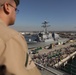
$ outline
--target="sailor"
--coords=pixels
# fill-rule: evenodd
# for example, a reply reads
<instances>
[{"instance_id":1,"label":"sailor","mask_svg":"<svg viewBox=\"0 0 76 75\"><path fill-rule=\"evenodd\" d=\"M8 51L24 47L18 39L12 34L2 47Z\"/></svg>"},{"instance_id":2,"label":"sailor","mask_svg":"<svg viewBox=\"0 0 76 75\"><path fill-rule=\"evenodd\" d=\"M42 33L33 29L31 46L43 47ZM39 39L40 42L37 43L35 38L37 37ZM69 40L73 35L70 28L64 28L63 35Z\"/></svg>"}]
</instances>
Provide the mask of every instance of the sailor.
<instances>
[{"instance_id":1,"label":"sailor","mask_svg":"<svg viewBox=\"0 0 76 75\"><path fill-rule=\"evenodd\" d=\"M16 14L18 11L17 7L19 4L19 0L0 0L0 65L5 65L7 70L12 74L15 75L41 75L41 74L38 69L35 65L34 63L27 53L28 48L24 38L20 33L10 28L9 27L9 26L14 24L16 16Z\"/></svg>"}]
</instances>

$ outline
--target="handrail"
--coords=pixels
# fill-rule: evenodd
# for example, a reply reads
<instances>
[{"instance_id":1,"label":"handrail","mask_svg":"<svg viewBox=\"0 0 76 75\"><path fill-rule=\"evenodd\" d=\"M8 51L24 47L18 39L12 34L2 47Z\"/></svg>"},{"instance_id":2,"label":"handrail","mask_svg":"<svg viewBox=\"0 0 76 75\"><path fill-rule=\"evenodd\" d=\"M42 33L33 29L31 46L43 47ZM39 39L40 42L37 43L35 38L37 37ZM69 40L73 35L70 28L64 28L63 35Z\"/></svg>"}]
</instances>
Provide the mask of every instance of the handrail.
<instances>
[{"instance_id":1,"label":"handrail","mask_svg":"<svg viewBox=\"0 0 76 75\"><path fill-rule=\"evenodd\" d=\"M68 73L61 71L51 67L52 70L48 69L50 68L45 67L42 65L35 62L36 66L38 66L46 70L47 71L51 72L53 75L68 75ZM59 71L59 72L58 73L58 71Z\"/></svg>"},{"instance_id":2,"label":"handrail","mask_svg":"<svg viewBox=\"0 0 76 75\"><path fill-rule=\"evenodd\" d=\"M49 69L40 64L39 64L35 62L34 62L36 65L52 73L55 75L59 75L53 72Z\"/></svg>"}]
</instances>

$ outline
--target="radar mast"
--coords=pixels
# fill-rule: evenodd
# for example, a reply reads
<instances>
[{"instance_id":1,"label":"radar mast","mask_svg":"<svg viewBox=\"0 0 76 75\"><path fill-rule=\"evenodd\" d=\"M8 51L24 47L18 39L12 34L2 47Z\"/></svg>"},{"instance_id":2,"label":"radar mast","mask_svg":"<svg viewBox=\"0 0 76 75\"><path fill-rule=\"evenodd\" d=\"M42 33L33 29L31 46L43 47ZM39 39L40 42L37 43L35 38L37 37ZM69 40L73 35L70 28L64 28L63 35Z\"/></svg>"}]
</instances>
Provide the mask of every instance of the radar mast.
<instances>
[{"instance_id":1,"label":"radar mast","mask_svg":"<svg viewBox=\"0 0 76 75\"><path fill-rule=\"evenodd\" d=\"M44 25L40 26L44 28L44 33L47 34L48 33L47 28L47 27L51 26L46 24L50 23L45 20L42 24Z\"/></svg>"}]
</instances>

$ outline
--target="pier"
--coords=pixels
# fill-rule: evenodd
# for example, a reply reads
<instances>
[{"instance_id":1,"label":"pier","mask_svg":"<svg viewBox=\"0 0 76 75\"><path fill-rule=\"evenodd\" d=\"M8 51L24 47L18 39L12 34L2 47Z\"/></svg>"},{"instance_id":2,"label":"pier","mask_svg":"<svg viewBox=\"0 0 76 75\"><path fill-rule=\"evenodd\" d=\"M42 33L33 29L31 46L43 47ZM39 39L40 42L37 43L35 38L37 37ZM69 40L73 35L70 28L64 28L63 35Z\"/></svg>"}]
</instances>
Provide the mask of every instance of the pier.
<instances>
[{"instance_id":1,"label":"pier","mask_svg":"<svg viewBox=\"0 0 76 75\"><path fill-rule=\"evenodd\" d=\"M76 42L71 42L73 43L67 43L64 45L58 45L54 47L51 49L43 49L42 47L42 50L39 50L38 53L33 55L32 53L32 58L34 61L35 62L36 62L38 66L42 67L44 70L41 70L41 72L48 71L46 72L50 72L50 74L47 74L50 75L51 74L52 75L69 75L67 74L63 74L66 73L58 69L63 65L64 66L65 66L69 60L74 58L76 55ZM52 73L53 71L55 73L52 74Z\"/></svg>"}]
</instances>

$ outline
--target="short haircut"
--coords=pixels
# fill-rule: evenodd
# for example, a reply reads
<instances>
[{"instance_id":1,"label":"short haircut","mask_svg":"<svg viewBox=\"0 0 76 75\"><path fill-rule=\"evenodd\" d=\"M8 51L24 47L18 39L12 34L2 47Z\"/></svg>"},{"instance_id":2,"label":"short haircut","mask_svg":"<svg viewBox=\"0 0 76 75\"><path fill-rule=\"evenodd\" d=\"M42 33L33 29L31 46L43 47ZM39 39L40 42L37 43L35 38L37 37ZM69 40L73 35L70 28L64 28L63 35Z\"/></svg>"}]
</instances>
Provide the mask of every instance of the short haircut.
<instances>
[{"instance_id":1,"label":"short haircut","mask_svg":"<svg viewBox=\"0 0 76 75\"><path fill-rule=\"evenodd\" d=\"M16 4L17 7L20 3L20 0L14 0Z\"/></svg>"},{"instance_id":2,"label":"short haircut","mask_svg":"<svg viewBox=\"0 0 76 75\"><path fill-rule=\"evenodd\" d=\"M16 4L17 7L20 3L20 0L0 0L0 4L4 4L5 2L9 2L14 1Z\"/></svg>"}]
</instances>

